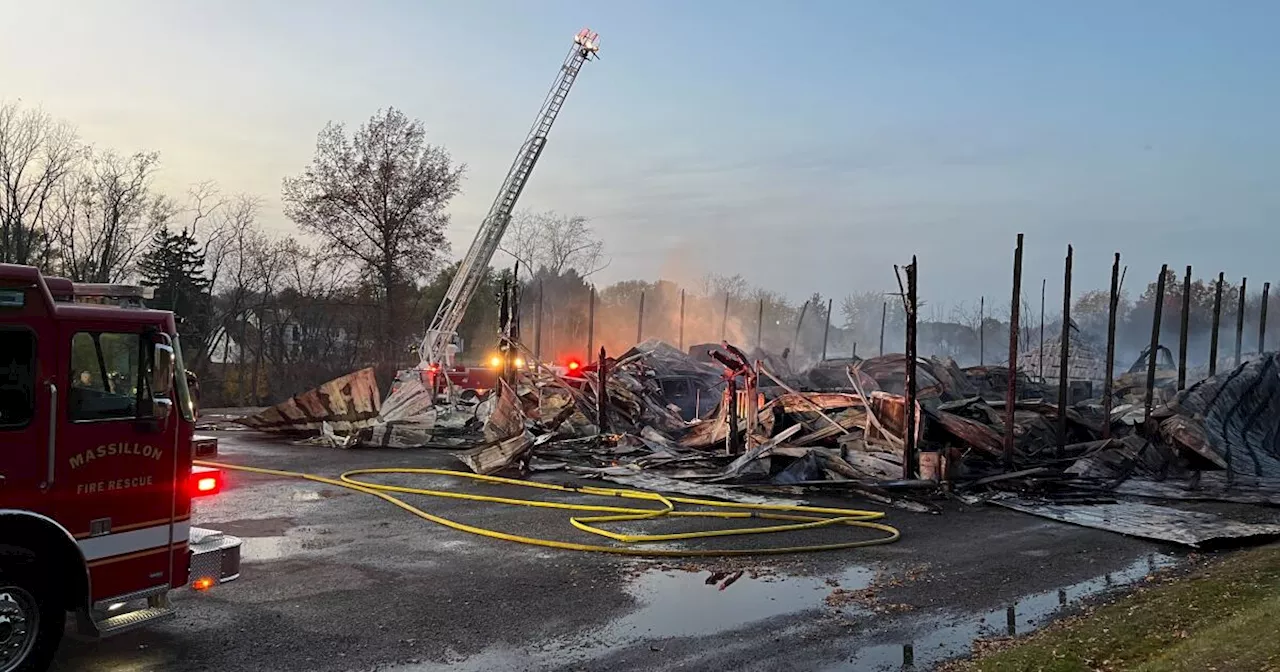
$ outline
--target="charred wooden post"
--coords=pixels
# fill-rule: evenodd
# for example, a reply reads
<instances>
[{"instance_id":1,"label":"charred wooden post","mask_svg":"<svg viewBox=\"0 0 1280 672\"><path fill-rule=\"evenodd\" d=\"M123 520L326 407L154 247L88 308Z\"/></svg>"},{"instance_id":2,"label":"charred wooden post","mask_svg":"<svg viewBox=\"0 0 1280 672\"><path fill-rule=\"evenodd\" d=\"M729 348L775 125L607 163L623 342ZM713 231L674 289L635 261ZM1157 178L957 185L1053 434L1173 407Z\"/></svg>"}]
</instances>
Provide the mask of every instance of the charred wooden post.
<instances>
[{"instance_id":1,"label":"charred wooden post","mask_svg":"<svg viewBox=\"0 0 1280 672\"><path fill-rule=\"evenodd\" d=\"M1007 468L1012 468L1014 447L1014 424L1017 398L1017 363L1019 347L1018 339L1020 314L1023 246L1024 235L1019 232L1015 249L1009 333L1008 377L1006 395L1006 413L1004 443L1004 460Z\"/></svg>"},{"instance_id":2,"label":"charred wooden post","mask_svg":"<svg viewBox=\"0 0 1280 672\"><path fill-rule=\"evenodd\" d=\"M810 303L807 299L802 307L798 317L793 338L790 349L793 354L797 351L798 341L802 328L803 321Z\"/></svg>"},{"instance_id":3,"label":"charred wooden post","mask_svg":"<svg viewBox=\"0 0 1280 672\"><path fill-rule=\"evenodd\" d=\"M683 352L685 317L686 294L684 289L681 289L680 302L679 328L678 347Z\"/></svg>"},{"instance_id":4,"label":"charred wooden post","mask_svg":"<svg viewBox=\"0 0 1280 672\"><path fill-rule=\"evenodd\" d=\"M1040 331L1038 363L1039 372L1038 373L1042 383L1044 378L1044 347L1045 325L1045 311L1047 279L1042 279L1042 286L1040 310Z\"/></svg>"},{"instance_id":5,"label":"charred wooden post","mask_svg":"<svg viewBox=\"0 0 1280 672\"><path fill-rule=\"evenodd\" d=\"M588 318L587 335L586 358L588 361L592 356L594 348L594 333L595 315L596 293L593 285L589 290Z\"/></svg>"},{"instance_id":6,"label":"charred wooden post","mask_svg":"<svg viewBox=\"0 0 1280 672\"><path fill-rule=\"evenodd\" d=\"M1103 438L1107 439L1111 438L1111 413L1113 402L1113 391L1116 337L1116 327L1119 299L1120 261L1120 254L1115 252L1111 278L1109 304L1107 342L1105 360L1103 402L1104 411Z\"/></svg>"},{"instance_id":7,"label":"charred wooden post","mask_svg":"<svg viewBox=\"0 0 1280 672\"><path fill-rule=\"evenodd\" d=\"M1234 366L1238 367L1241 363L1242 353L1244 321L1246 303L1247 277L1242 279L1239 291L1237 313L1237 319Z\"/></svg>"},{"instance_id":8,"label":"charred wooden post","mask_svg":"<svg viewBox=\"0 0 1280 672\"><path fill-rule=\"evenodd\" d=\"M555 302L547 306L546 313L547 324L548 324L545 350L549 353L555 353L557 350L556 335L557 334Z\"/></svg>"},{"instance_id":9,"label":"charred wooden post","mask_svg":"<svg viewBox=\"0 0 1280 672\"><path fill-rule=\"evenodd\" d=\"M511 342L510 286L511 282L509 278L504 277L502 281L499 309L499 338L498 347L501 358L501 363L499 374L504 380L509 379Z\"/></svg>"},{"instance_id":10,"label":"charred wooden post","mask_svg":"<svg viewBox=\"0 0 1280 672\"><path fill-rule=\"evenodd\" d=\"M1185 273L1182 290L1182 300L1180 326L1178 372L1177 390L1185 390L1187 375L1187 353L1189 334L1190 297L1192 277L1192 265L1187 265Z\"/></svg>"},{"instance_id":11,"label":"charred wooden post","mask_svg":"<svg viewBox=\"0 0 1280 672\"><path fill-rule=\"evenodd\" d=\"M1068 404L1069 384L1070 324L1071 326L1070 313L1072 268L1073 251L1072 246L1068 245L1064 268L1064 283L1061 340L1060 345L1060 357L1058 377L1058 412L1056 457L1061 458L1066 444L1066 413Z\"/></svg>"},{"instance_id":12,"label":"charred wooden post","mask_svg":"<svg viewBox=\"0 0 1280 672\"><path fill-rule=\"evenodd\" d=\"M827 349L828 343L832 309L833 305L833 299L829 299L826 315L826 321L824 329L821 361L825 361L827 357Z\"/></svg>"},{"instance_id":13,"label":"charred wooden post","mask_svg":"<svg viewBox=\"0 0 1280 672\"><path fill-rule=\"evenodd\" d=\"M903 462L903 479L914 479L915 469L916 437L916 406L917 392L916 388L917 328L916 308L917 304L917 284L918 276L917 257L913 255L911 265L906 268L907 279L906 298L906 327L905 412Z\"/></svg>"},{"instance_id":14,"label":"charred wooden post","mask_svg":"<svg viewBox=\"0 0 1280 672\"><path fill-rule=\"evenodd\" d=\"M541 360L541 348L544 317L544 281L540 279L538 287L537 313L536 318L534 349L535 358Z\"/></svg>"},{"instance_id":15,"label":"charred wooden post","mask_svg":"<svg viewBox=\"0 0 1280 672\"><path fill-rule=\"evenodd\" d=\"M519 280L519 261L515 265L516 271L511 280L510 287L509 337L512 343L522 343L522 306L523 294L521 284Z\"/></svg>"},{"instance_id":16,"label":"charred wooden post","mask_svg":"<svg viewBox=\"0 0 1280 672\"><path fill-rule=\"evenodd\" d=\"M1270 283L1265 282L1263 287L1260 310L1258 345L1258 351L1260 354L1266 352L1266 337L1267 315L1268 308Z\"/></svg>"},{"instance_id":17,"label":"charred wooden post","mask_svg":"<svg viewBox=\"0 0 1280 672\"><path fill-rule=\"evenodd\" d=\"M980 306L978 332L979 340L979 366L985 366L985 296L980 296Z\"/></svg>"},{"instance_id":18,"label":"charred wooden post","mask_svg":"<svg viewBox=\"0 0 1280 672\"><path fill-rule=\"evenodd\" d=\"M597 426L601 434L609 433L609 421L608 414L609 398L607 384L609 374L606 350L602 345L599 351L599 355L597 367L598 388L597 393Z\"/></svg>"},{"instance_id":19,"label":"charred wooden post","mask_svg":"<svg viewBox=\"0 0 1280 672\"><path fill-rule=\"evenodd\" d=\"M722 341L726 339L727 319L729 310L730 296L727 292L725 297L723 313L722 314L722 321L720 337Z\"/></svg>"},{"instance_id":20,"label":"charred wooden post","mask_svg":"<svg viewBox=\"0 0 1280 672\"><path fill-rule=\"evenodd\" d=\"M1216 284L1214 304L1213 311L1208 375L1212 378L1216 373L1219 337L1220 329L1222 295L1224 283L1224 273L1220 272Z\"/></svg>"},{"instance_id":21,"label":"charred wooden post","mask_svg":"<svg viewBox=\"0 0 1280 672\"><path fill-rule=\"evenodd\" d=\"M762 367L760 360L756 360L753 367L748 367L744 380L744 409L743 416L744 438L743 445L745 450L750 450L755 447L757 438L756 436L759 417L758 399L759 391L759 373Z\"/></svg>"},{"instance_id":22,"label":"charred wooden post","mask_svg":"<svg viewBox=\"0 0 1280 672\"><path fill-rule=\"evenodd\" d=\"M764 313L764 299L760 298L758 306L758 316L757 325L756 346L757 349L762 349L763 311Z\"/></svg>"},{"instance_id":23,"label":"charred wooden post","mask_svg":"<svg viewBox=\"0 0 1280 672\"><path fill-rule=\"evenodd\" d=\"M887 301L882 303L882 318L880 327L879 342L879 355L883 357L884 353L885 330L887 318Z\"/></svg>"},{"instance_id":24,"label":"charred wooden post","mask_svg":"<svg viewBox=\"0 0 1280 672\"><path fill-rule=\"evenodd\" d=\"M740 452L741 440L738 434L738 411L736 377L731 375L727 379L723 404L726 411L727 432L726 441L726 455L734 455Z\"/></svg>"},{"instance_id":25,"label":"charred wooden post","mask_svg":"<svg viewBox=\"0 0 1280 672\"><path fill-rule=\"evenodd\" d=\"M1148 351L1147 375L1145 389L1143 425L1145 431L1151 414L1153 404L1157 357L1161 326L1162 312L1166 282L1167 265L1162 265L1157 285L1150 341Z\"/></svg>"},{"instance_id":26,"label":"charred wooden post","mask_svg":"<svg viewBox=\"0 0 1280 672\"><path fill-rule=\"evenodd\" d=\"M643 326L644 322L645 292L641 291L639 299L638 314L636 344L642 342Z\"/></svg>"},{"instance_id":27,"label":"charred wooden post","mask_svg":"<svg viewBox=\"0 0 1280 672\"><path fill-rule=\"evenodd\" d=\"M517 372L515 364L518 350L518 344L523 343L521 330L522 320L523 288L519 278L519 262L517 261L514 273L510 283L508 349L504 356L504 362L506 379L509 385L515 386Z\"/></svg>"}]
</instances>

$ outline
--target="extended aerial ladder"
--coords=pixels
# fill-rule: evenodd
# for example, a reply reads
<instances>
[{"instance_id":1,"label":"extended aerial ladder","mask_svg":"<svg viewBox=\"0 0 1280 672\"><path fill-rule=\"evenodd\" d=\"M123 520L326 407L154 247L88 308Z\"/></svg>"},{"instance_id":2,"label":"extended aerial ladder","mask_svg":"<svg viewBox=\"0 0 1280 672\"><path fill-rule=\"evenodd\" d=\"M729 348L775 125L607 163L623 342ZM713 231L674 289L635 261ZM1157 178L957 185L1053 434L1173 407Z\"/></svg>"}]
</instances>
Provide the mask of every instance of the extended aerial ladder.
<instances>
[{"instance_id":1,"label":"extended aerial ladder","mask_svg":"<svg viewBox=\"0 0 1280 672\"><path fill-rule=\"evenodd\" d=\"M598 34L585 27L574 37L573 45L559 70L556 80L543 102L537 117L506 176L466 255L461 262L442 301L428 327L418 350L420 361L417 369L399 374L390 396L383 402L380 419L384 421L398 420L416 415L433 402L437 374L443 374L442 364L446 359L446 349L452 341L469 305L486 274L509 223L516 204L545 146L548 134L584 63L598 57Z\"/></svg>"},{"instance_id":2,"label":"extended aerial ladder","mask_svg":"<svg viewBox=\"0 0 1280 672\"><path fill-rule=\"evenodd\" d=\"M488 271L489 265L507 228L516 204L546 144L547 136L565 100L583 65L598 53L598 34L584 28L575 36L573 47L563 62L556 80L543 102L537 118L520 149L467 254L463 259L427 330L419 349L421 360L420 368L438 367L445 359L445 351L461 322L469 304Z\"/></svg>"}]
</instances>

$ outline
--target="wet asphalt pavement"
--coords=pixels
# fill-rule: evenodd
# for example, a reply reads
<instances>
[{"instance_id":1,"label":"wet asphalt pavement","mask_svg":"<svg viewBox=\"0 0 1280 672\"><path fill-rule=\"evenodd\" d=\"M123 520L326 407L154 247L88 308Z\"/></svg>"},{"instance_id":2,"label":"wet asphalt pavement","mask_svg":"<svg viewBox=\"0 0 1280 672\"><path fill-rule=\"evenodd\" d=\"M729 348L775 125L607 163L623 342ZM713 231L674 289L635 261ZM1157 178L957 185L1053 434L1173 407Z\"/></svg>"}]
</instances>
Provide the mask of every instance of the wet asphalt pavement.
<instances>
[{"instance_id":1,"label":"wet asphalt pavement","mask_svg":"<svg viewBox=\"0 0 1280 672\"><path fill-rule=\"evenodd\" d=\"M823 553L740 559L648 560L534 547L476 536L432 524L368 495L312 482L233 472L226 491L198 504L195 523L244 537L243 578L204 594L176 593L177 618L97 643L65 642L53 669L65 672L138 672L148 670L380 670L410 672L433 670L838 670L899 669L905 657L920 667L967 652L972 638L1027 631L1078 600L1141 578L1152 570L1178 561L1176 550L1114 534L1062 524L994 507L948 505L941 516L886 509L904 537L891 545ZM220 461L335 476L348 469L372 467L463 468L444 451L351 450L294 446L251 432L220 432ZM467 501L405 496L415 506L460 522L531 536L598 543L568 525L568 512L479 504ZM414 486L529 497L525 488L459 482L436 476L384 478ZM844 528L792 533L786 544L816 543L872 533ZM779 545L777 534L717 540L720 545ZM864 500L825 499L813 503L882 510ZM536 498L570 500L571 496L542 492Z\"/></svg>"}]
</instances>

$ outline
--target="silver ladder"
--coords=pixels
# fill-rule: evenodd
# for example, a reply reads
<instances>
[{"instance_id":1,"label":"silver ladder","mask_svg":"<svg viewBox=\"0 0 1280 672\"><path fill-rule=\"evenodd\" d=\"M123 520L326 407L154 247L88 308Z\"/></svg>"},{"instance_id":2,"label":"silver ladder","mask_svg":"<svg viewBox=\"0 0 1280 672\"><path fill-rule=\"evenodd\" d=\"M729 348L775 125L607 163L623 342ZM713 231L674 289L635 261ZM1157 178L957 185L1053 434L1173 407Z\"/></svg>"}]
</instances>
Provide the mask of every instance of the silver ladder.
<instances>
[{"instance_id":1,"label":"silver ladder","mask_svg":"<svg viewBox=\"0 0 1280 672\"><path fill-rule=\"evenodd\" d=\"M583 65L598 54L598 35L585 28L575 36L573 45L560 68L557 78L544 100L536 120L522 145L500 189L454 277L426 332L419 348L419 370L441 365L445 352L483 278L507 228L516 204L546 144L547 136Z\"/></svg>"}]
</instances>

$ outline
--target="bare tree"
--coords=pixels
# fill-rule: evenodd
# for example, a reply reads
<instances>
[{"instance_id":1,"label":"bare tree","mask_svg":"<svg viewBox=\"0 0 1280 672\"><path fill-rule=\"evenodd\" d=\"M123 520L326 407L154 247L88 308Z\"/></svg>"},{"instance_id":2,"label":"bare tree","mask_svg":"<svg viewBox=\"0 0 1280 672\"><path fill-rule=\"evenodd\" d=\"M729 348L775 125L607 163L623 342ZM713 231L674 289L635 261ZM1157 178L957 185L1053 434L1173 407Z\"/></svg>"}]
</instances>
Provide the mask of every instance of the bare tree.
<instances>
[{"instance_id":1,"label":"bare tree","mask_svg":"<svg viewBox=\"0 0 1280 672\"><path fill-rule=\"evenodd\" d=\"M211 286L215 292L219 290L222 271L233 254L237 254L243 247L245 232L256 231L256 217L262 206L262 200L257 196L242 194L223 200L219 197L215 203L209 203L214 192L207 190L208 182L203 187L199 184L191 192L192 203L190 209L192 216L191 227L192 231L207 218L211 223L201 240L205 255L205 267Z\"/></svg>"},{"instance_id":2,"label":"bare tree","mask_svg":"<svg viewBox=\"0 0 1280 672\"><path fill-rule=\"evenodd\" d=\"M228 207L221 211L204 244L206 268L216 298L209 331L209 339L200 350L201 355L193 359L197 364L214 357L226 363L233 363L242 368L248 351L246 346L251 300L260 284L257 271L263 266L255 261L258 251L270 244L258 225L256 218L260 202L252 196L241 196L232 200ZM243 385L243 376L239 376L238 383Z\"/></svg>"},{"instance_id":3,"label":"bare tree","mask_svg":"<svg viewBox=\"0 0 1280 672\"><path fill-rule=\"evenodd\" d=\"M210 179L192 185L188 191L189 212L191 217L187 228L193 236L198 236L198 229L205 220L211 218L226 203L216 183Z\"/></svg>"},{"instance_id":4,"label":"bare tree","mask_svg":"<svg viewBox=\"0 0 1280 672\"><path fill-rule=\"evenodd\" d=\"M596 238L587 218L579 215L562 215L553 211L539 212L527 210L514 214L504 237L503 250L518 260L531 274L542 268L557 276L572 269L582 277L587 277L607 267L609 263L603 253L603 242Z\"/></svg>"},{"instance_id":5,"label":"bare tree","mask_svg":"<svg viewBox=\"0 0 1280 672\"><path fill-rule=\"evenodd\" d=\"M500 249L518 261L523 270L530 275L536 272L541 256L541 246L538 239L542 227L539 219L543 215L526 209L513 214L500 244Z\"/></svg>"},{"instance_id":6,"label":"bare tree","mask_svg":"<svg viewBox=\"0 0 1280 672\"><path fill-rule=\"evenodd\" d=\"M447 203L459 190L464 167L453 163L445 148L427 144L424 125L393 108L377 113L349 138L342 124L330 123L319 134L314 160L299 177L284 179L283 198L286 214L305 230L319 234L339 252L358 263L379 285L383 307L382 328L384 362L393 361L405 321L394 314L400 286L435 271L449 249L443 233L448 222Z\"/></svg>"},{"instance_id":7,"label":"bare tree","mask_svg":"<svg viewBox=\"0 0 1280 672\"><path fill-rule=\"evenodd\" d=\"M366 306L356 305L346 293L359 277L348 264L319 248L310 248L290 238L280 242L278 251L281 273L275 305L281 316L282 328L276 330L273 359L282 369L273 374L273 378L287 380L321 371L328 377L355 368L360 344L349 337L354 332L349 327L353 322L358 323Z\"/></svg>"},{"instance_id":8,"label":"bare tree","mask_svg":"<svg viewBox=\"0 0 1280 672\"><path fill-rule=\"evenodd\" d=\"M38 109L23 109L19 102L0 103L0 262L45 265L50 261L54 237L44 227L45 221L44 212L56 189L73 169L82 154L75 130L69 125Z\"/></svg>"},{"instance_id":9,"label":"bare tree","mask_svg":"<svg viewBox=\"0 0 1280 672\"><path fill-rule=\"evenodd\" d=\"M134 262L154 231L174 218L177 208L170 199L154 194L151 189L151 179L158 166L158 154L140 153L125 158L109 150L93 154L80 171L70 175L59 184L45 214L58 243L62 272L74 280L88 282L120 282L132 275Z\"/></svg>"},{"instance_id":10,"label":"bare tree","mask_svg":"<svg viewBox=\"0 0 1280 672\"><path fill-rule=\"evenodd\" d=\"M953 323L965 326L971 330L976 334L984 317L977 301L971 304L967 302L961 301L952 307L948 316L948 320Z\"/></svg>"},{"instance_id":11,"label":"bare tree","mask_svg":"<svg viewBox=\"0 0 1280 672\"><path fill-rule=\"evenodd\" d=\"M716 274L705 274L699 281L699 293L704 296L717 298L727 296L735 300L739 300L745 297L749 291L749 285L744 277L739 274L728 276Z\"/></svg>"}]
</instances>

